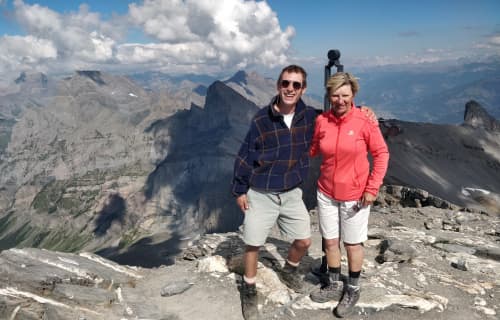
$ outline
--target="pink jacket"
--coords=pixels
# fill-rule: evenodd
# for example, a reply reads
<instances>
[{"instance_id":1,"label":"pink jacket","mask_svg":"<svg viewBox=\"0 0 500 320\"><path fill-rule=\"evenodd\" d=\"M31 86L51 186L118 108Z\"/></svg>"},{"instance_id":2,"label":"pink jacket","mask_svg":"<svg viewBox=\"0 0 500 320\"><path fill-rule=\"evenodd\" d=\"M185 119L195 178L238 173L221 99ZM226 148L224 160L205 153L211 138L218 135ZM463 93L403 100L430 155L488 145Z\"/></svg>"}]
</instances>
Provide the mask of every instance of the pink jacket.
<instances>
[{"instance_id":1,"label":"pink jacket","mask_svg":"<svg viewBox=\"0 0 500 320\"><path fill-rule=\"evenodd\" d=\"M349 113L339 118L331 112L326 112L318 116L316 120L314 135L309 155L313 157L319 154L323 155L318 182L318 189L332 199L343 201L359 200L365 191L377 196L388 166L389 154L388 149L377 123L373 123L360 109L353 106ZM368 158L368 150L373 158L373 168L371 173Z\"/></svg>"}]
</instances>

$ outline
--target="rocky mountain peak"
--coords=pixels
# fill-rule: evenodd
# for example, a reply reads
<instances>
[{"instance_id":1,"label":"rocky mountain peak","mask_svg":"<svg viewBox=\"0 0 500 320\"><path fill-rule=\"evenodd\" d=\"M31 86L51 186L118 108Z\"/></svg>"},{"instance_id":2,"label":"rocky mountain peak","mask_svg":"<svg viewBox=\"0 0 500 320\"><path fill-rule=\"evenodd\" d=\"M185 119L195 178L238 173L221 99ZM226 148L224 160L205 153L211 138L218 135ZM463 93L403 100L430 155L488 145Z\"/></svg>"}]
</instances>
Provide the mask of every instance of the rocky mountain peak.
<instances>
[{"instance_id":1,"label":"rocky mountain peak","mask_svg":"<svg viewBox=\"0 0 500 320\"><path fill-rule=\"evenodd\" d=\"M469 126L476 128L483 128L489 131L500 131L500 122L490 115L479 103L474 100L470 100L470 101L466 103L464 117L464 125Z\"/></svg>"},{"instance_id":2,"label":"rocky mountain peak","mask_svg":"<svg viewBox=\"0 0 500 320\"><path fill-rule=\"evenodd\" d=\"M233 82L242 85L246 85L247 83L247 74L245 71L241 70L237 72L226 82Z\"/></svg>"},{"instance_id":3,"label":"rocky mountain peak","mask_svg":"<svg viewBox=\"0 0 500 320\"><path fill-rule=\"evenodd\" d=\"M248 110L256 111L255 104L248 100L230 87L220 81L216 81L208 88L205 105L206 111L212 113L207 116L216 116L223 118L232 118L237 121L239 117L243 117L245 122L247 124L253 114L248 112Z\"/></svg>"},{"instance_id":4,"label":"rocky mountain peak","mask_svg":"<svg viewBox=\"0 0 500 320\"><path fill-rule=\"evenodd\" d=\"M17 79L15 79L15 83L18 84L30 82L33 83L39 83L43 85L47 85L48 80L47 76L43 73L29 73L22 71Z\"/></svg>"},{"instance_id":5,"label":"rocky mountain peak","mask_svg":"<svg viewBox=\"0 0 500 320\"><path fill-rule=\"evenodd\" d=\"M237 92L245 98L251 101L260 107L268 104L274 94L276 94L276 86L274 80L265 78L262 77L255 72L248 73L244 71L239 71L230 78L224 81L223 83Z\"/></svg>"}]
</instances>

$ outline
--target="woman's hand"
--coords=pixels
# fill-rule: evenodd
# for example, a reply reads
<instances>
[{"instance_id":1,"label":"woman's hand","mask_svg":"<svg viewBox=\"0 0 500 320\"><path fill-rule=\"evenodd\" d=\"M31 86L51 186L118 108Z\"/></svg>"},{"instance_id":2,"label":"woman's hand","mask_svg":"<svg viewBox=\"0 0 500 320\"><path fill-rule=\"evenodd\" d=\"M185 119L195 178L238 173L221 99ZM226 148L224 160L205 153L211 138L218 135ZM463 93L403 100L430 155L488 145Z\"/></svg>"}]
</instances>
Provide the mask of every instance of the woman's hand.
<instances>
[{"instance_id":1,"label":"woman's hand","mask_svg":"<svg viewBox=\"0 0 500 320\"><path fill-rule=\"evenodd\" d=\"M245 194L239 195L236 199L237 204L242 211L244 214L245 212L245 211L249 209L248 201L247 199L247 195Z\"/></svg>"},{"instance_id":2,"label":"woman's hand","mask_svg":"<svg viewBox=\"0 0 500 320\"><path fill-rule=\"evenodd\" d=\"M372 194L368 192L364 192L364 193L361 200L362 200L362 206L364 207L370 205L372 205L375 200L376 200L377 196Z\"/></svg>"}]
</instances>

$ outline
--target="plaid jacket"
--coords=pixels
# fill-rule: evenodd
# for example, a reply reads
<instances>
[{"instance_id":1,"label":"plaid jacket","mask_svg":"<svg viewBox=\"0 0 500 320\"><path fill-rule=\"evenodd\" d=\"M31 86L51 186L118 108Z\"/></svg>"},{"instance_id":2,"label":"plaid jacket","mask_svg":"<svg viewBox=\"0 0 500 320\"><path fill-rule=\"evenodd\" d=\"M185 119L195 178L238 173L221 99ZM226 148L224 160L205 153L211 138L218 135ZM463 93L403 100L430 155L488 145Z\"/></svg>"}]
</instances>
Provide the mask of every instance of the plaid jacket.
<instances>
[{"instance_id":1,"label":"plaid jacket","mask_svg":"<svg viewBox=\"0 0 500 320\"><path fill-rule=\"evenodd\" d=\"M302 100L297 103L290 130L284 122L283 116L274 110L275 97L268 106L259 110L252 120L250 128L235 160L232 187L232 193L236 196L247 193L249 187L264 192L274 192L278 193L292 189L299 185L306 179L309 166L309 150L314 130L315 118L319 111L304 104Z\"/></svg>"}]
</instances>

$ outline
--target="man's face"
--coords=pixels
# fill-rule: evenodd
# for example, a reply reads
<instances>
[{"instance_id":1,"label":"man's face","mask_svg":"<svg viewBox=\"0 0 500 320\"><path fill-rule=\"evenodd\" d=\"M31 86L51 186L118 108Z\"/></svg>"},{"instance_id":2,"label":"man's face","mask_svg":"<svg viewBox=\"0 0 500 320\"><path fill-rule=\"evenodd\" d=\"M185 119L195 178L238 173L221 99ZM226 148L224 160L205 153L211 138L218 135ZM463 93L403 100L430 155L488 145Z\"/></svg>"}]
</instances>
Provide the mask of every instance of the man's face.
<instances>
[{"instance_id":1,"label":"man's face","mask_svg":"<svg viewBox=\"0 0 500 320\"><path fill-rule=\"evenodd\" d=\"M303 77L301 73L289 72L284 72L278 85L278 90L280 98L281 103L289 106L293 106L297 104L303 93L305 93L306 89L304 85L304 81Z\"/></svg>"}]
</instances>

